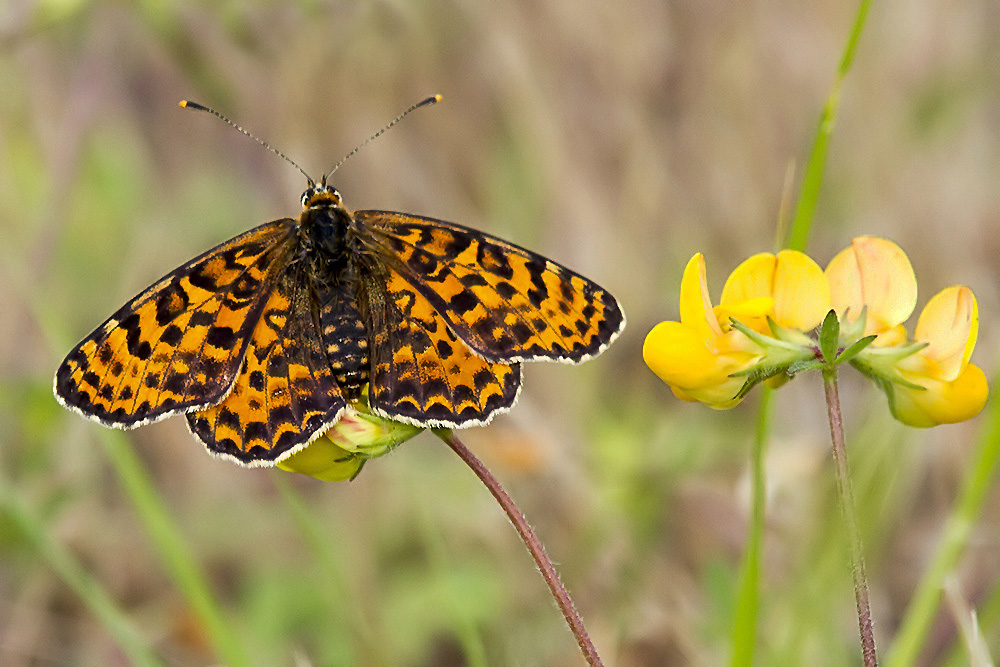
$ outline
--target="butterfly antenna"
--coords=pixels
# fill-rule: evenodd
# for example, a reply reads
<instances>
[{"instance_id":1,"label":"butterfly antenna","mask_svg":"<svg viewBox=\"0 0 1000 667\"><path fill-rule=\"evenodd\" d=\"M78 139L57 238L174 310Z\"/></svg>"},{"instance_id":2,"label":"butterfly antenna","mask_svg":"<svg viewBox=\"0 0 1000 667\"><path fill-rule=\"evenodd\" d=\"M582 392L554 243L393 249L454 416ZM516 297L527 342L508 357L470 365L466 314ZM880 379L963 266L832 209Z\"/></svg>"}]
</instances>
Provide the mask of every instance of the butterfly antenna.
<instances>
[{"instance_id":1,"label":"butterfly antenna","mask_svg":"<svg viewBox=\"0 0 1000 667\"><path fill-rule=\"evenodd\" d=\"M186 100L179 101L179 106L183 108L189 108L207 112L214 115L243 134L249 137L265 148L269 150L289 163L297 169L307 179L309 188L315 187L316 183L300 166L281 152L274 148L266 142L254 135L214 109L205 106L197 103Z\"/></svg>"},{"instance_id":2,"label":"butterfly antenna","mask_svg":"<svg viewBox=\"0 0 1000 667\"><path fill-rule=\"evenodd\" d=\"M322 183L326 183L329 178L337 171L340 166L361 149L387 131L412 112L422 107L432 105L440 101L442 97L439 93L425 99L407 109L384 127L351 151L334 166L323 178Z\"/></svg>"}]
</instances>

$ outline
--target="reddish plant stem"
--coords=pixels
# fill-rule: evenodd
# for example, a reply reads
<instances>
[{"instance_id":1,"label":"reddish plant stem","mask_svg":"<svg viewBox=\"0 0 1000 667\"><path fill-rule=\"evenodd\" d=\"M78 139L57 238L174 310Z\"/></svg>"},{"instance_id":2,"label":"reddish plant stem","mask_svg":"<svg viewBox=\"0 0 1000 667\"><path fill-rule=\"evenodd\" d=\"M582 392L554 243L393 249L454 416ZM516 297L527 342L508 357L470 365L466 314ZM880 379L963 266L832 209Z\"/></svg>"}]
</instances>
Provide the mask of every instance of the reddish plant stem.
<instances>
[{"instance_id":1,"label":"reddish plant stem","mask_svg":"<svg viewBox=\"0 0 1000 667\"><path fill-rule=\"evenodd\" d=\"M877 657L860 534L856 514L848 467L836 371L831 369L823 372L825 394L827 403L840 503L847 527L852 553L852 568L863 658L865 667L877 667Z\"/></svg>"},{"instance_id":2,"label":"reddish plant stem","mask_svg":"<svg viewBox=\"0 0 1000 667\"><path fill-rule=\"evenodd\" d=\"M604 666L585 628L582 620L543 546L519 509L497 480L484 465L449 429L438 429L433 431L457 453L460 458L470 467L491 492L501 506L533 557L541 573L575 637L588 664L594 667Z\"/></svg>"}]
</instances>

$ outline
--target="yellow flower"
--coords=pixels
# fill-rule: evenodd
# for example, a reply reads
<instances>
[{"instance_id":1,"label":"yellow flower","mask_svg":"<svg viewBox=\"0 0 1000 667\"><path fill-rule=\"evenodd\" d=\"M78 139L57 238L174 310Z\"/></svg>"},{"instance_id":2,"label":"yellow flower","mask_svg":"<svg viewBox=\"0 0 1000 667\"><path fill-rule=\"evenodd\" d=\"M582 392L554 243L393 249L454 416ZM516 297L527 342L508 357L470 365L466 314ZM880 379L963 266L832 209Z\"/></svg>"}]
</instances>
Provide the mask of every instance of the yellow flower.
<instances>
[{"instance_id":1,"label":"yellow flower","mask_svg":"<svg viewBox=\"0 0 1000 667\"><path fill-rule=\"evenodd\" d=\"M968 288L956 285L941 292L927 304L916 327L914 341L908 341L904 324L916 305L917 282L907 255L893 242L875 237L858 237L831 261L824 272L809 256L793 251L756 255L743 262L727 279L719 305L713 308L707 289L704 258L697 253L688 264L681 280L680 321L661 322L648 333L643 349L644 362L683 400L696 400L718 409L732 408L760 381L776 387L804 370L829 370L846 361L879 384L887 394L893 415L905 424L923 427L966 420L981 412L989 392L983 372L969 361L977 338L978 314L975 298ZM822 323L819 334L807 333Z\"/></svg>"},{"instance_id":2,"label":"yellow flower","mask_svg":"<svg viewBox=\"0 0 1000 667\"><path fill-rule=\"evenodd\" d=\"M825 271L830 284L831 303L843 326L856 321L867 308L864 335L879 335L873 344L877 346L902 344L906 339L906 332L902 324L911 314L916 304L917 294L917 283L912 267L905 253L891 241L874 237L858 237L853 240L851 245L833 258Z\"/></svg>"},{"instance_id":3,"label":"yellow flower","mask_svg":"<svg viewBox=\"0 0 1000 667\"><path fill-rule=\"evenodd\" d=\"M988 395L988 387L983 371L969 362L976 341L978 328L978 310L975 298L970 289L964 286L952 286L938 293L924 308L916 326L914 337L917 343L926 343L926 347L899 361L896 366L900 375L909 385L895 385L890 397L892 412L897 419L911 426L924 427L967 420L978 414L984 406Z\"/></svg>"},{"instance_id":4,"label":"yellow flower","mask_svg":"<svg viewBox=\"0 0 1000 667\"><path fill-rule=\"evenodd\" d=\"M812 357L812 350L772 337L768 318L779 327L804 331L818 325L830 307L829 288L821 269L803 253L782 250L777 256L765 253L753 256L737 267L726 282L719 306L713 308L708 293L704 257L697 253L689 262L682 277L680 295L680 322L668 321L656 325L647 336L643 349L644 362L683 400L696 400L717 409L731 408L741 400L750 375L756 372L760 379L771 376L794 361ZM731 326L730 318L744 324L752 335Z\"/></svg>"},{"instance_id":5,"label":"yellow flower","mask_svg":"<svg viewBox=\"0 0 1000 667\"><path fill-rule=\"evenodd\" d=\"M280 469L309 475L324 481L337 481L354 479L367 460L383 455L399 444L421 432L420 427L382 418L371 413L366 400L362 399L354 403L328 431L307 446L276 464Z\"/></svg>"},{"instance_id":6,"label":"yellow flower","mask_svg":"<svg viewBox=\"0 0 1000 667\"><path fill-rule=\"evenodd\" d=\"M917 284L910 262L903 251L891 241L872 237L860 237L832 260L825 271L830 282L832 304L843 322L860 324L858 318L865 312L864 332L853 332L853 336L878 335L871 347L861 351L851 363L876 380L887 393L893 415L900 421L912 426L926 427L968 419L979 413L986 401L988 390L983 371L968 362L977 338L978 314L975 297L967 287L954 286L940 292L924 308L915 330L914 343L907 343L907 335L902 323L911 315L916 302ZM842 341L849 345L853 340Z\"/></svg>"}]
</instances>

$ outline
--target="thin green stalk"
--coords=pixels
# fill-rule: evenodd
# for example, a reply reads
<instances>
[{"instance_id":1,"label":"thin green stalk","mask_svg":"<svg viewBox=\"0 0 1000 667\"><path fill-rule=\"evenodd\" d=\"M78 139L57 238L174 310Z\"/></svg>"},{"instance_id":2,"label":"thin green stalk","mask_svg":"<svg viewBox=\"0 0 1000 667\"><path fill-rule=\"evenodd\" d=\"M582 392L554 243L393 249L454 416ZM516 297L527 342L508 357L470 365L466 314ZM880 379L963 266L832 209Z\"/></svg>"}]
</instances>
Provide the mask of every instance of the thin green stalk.
<instances>
[{"instance_id":1,"label":"thin green stalk","mask_svg":"<svg viewBox=\"0 0 1000 667\"><path fill-rule=\"evenodd\" d=\"M132 449L127 437L120 431L100 428L95 430L99 441L113 465L126 493L170 576L202 624L205 632L218 657L230 667L249 665L249 657L242 643L224 619L222 611L211 590L208 580L195 561L188 546L172 520L162 497L158 494L141 462ZM36 308L35 317L44 324L43 329L50 333L50 343L54 349L69 349L69 345L54 333L63 330L54 312ZM27 303L42 303L28 299Z\"/></svg>"},{"instance_id":2,"label":"thin green stalk","mask_svg":"<svg viewBox=\"0 0 1000 667\"><path fill-rule=\"evenodd\" d=\"M864 27L872 0L860 0L853 27L842 55L836 76L822 110L809 160L806 166L802 187L789 235L788 248L804 252L806 248L821 186L829 139L833 129L844 79L851 69L857 45Z\"/></svg>"},{"instance_id":3,"label":"thin green stalk","mask_svg":"<svg viewBox=\"0 0 1000 667\"><path fill-rule=\"evenodd\" d=\"M442 536L431 519L429 511L425 503L418 501L419 505L420 527L422 540L427 549L431 568L439 579L446 580L450 562ZM471 667L488 667L489 663L487 659L485 647L480 630L472 620L465 616L450 610L455 622L455 631L462 649L465 663Z\"/></svg>"},{"instance_id":4,"label":"thin green stalk","mask_svg":"<svg viewBox=\"0 0 1000 667\"><path fill-rule=\"evenodd\" d=\"M958 629L959 643L964 647L970 667L990 667L994 665L981 632L976 612L962 594L959 583L954 575L949 575L944 584L944 597L952 617Z\"/></svg>"},{"instance_id":5,"label":"thin green stalk","mask_svg":"<svg viewBox=\"0 0 1000 667\"><path fill-rule=\"evenodd\" d=\"M996 627L1000 622L1000 585L994 585L992 590L984 601L979 606L977 610L977 621L983 636L996 636ZM942 664L948 667L960 667L969 663L968 651L962 642L955 641L946 659Z\"/></svg>"},{"instance_id":6,"label":"thin green stalk","mask_svg":"<svg viewBox=\"0 0 1000 667\"><path fill-rule=\"evenodd\" d=\"M824 388L828 411L840 504L845 521L851 548L853 574L863 660L865 667L876 667L877 660L861 540L847 460L836 372L835 366L823 370Z\"/></svg>"},{"instance_id":7,"label":"thin green stalk","mask_svg":"<svg viewBox=\"0 0 1000 667\"><path fill-rule=\"evenodd\" d=\"M117 643L132 664L151 667L163 664L149 647L144 639L97 580L60 544L52 538L48 528L40 518L34 515L21 498L10 488L5 480L0 480L0 510L8 516L41 556L65 583L77 594Z\"/></svg>"},{"instance_id":8,"label":"thin green stalk","mask_svg":"<svg viewBox=\"0 0 1000 667\"><path fill-rule=\"evenodd\" d=\"M996 475L1000 458L1000 401L994 399L991 404L988 423L979 439L978 445L953 511L946 524L931 563L918 585L909 605L891 648L887 663L888 667L904 667L915 663L939 606L944 579L950 573L954 571L982 511L987 494Z\"/></svg>"},{"instance_id":9,"label":"thin green stalk","mask_svg":"<svg viewBox=\"0 0 1000 667\"><path fill-rule=\"evenodd\" d=\"M993 588L988 597L979 607L976 611L976 618L982 636L996 636L996 627L1000 621L1000 585ZM955 640L946 658L941 664L951 667L961 667L969 664L969 652L967 647L962 641L958 641L961 637L956 635Z\"/></svg>"},{"instance_id":10,"label":"thin green stalk","mask_svg":"<svg viewBox=\"0 0 1000 667\"><path fill-rule=\"evenodd\" d=\"M214 597L206 577L198 566L178 529L174 524L164 503L124 434L110 429L98 429L98 436L146 530L174 582L203 625L204 630L218 657L230 667L240 667L251 663L243 645L224 619L221 609Z\"/></svg>"},{"instance_id":11,"label":"thin green stalk","mask_svg":"<svg viewBox=\"0 0 1000 667\"><path fill-rule=\"evenodd\" d=\"M341 604L332 605L338 612L335 622L349 628L357 643L361 645L365 664L389 664L389 658L382 649L384 643L378 637L378 632L373 629L368 606L359 602L367 599L354 583L354 578L345 576L345 571L350 571L350 557L330 535L338 535L338 530L320 522L290 483L288 472L275 470L272 476L284 502L328 576L333 588L331 595L341 600L356 600L356 604L345 606ZM349 607L351 613L343 613Z\"/></svg>"},{"instance_id":12,"label":"thin green stalk","mask_svg":"<svg viewBox=\"0 0 1000 667\"><path fill-rule=\"evenodd\" d=\"M756 644L761 553L763 544L766 510L764 461L772 413L772 390L764 386L759 404L752 458L752 506L748 537L741 565L732 638L732 667L748 667L752 665Z\"/></svg>"}]
</instances>

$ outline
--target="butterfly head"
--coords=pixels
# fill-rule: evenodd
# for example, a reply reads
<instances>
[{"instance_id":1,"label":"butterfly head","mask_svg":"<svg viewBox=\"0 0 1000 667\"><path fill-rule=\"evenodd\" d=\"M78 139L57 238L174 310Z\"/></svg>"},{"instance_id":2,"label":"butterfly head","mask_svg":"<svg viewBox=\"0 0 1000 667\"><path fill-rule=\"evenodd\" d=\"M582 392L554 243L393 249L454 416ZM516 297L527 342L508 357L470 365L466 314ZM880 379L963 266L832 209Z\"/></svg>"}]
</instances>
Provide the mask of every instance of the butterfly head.
<instances>
[{"instance_id":1,"label":"butterfly head","mask_svg":"<svg viewBox=\"0 0 1000 667\"><path fill-rule=\"evenodd\" d=\"M325 180L317 184L312 181L303 193L301 199L304 208L299 217L299 233L307 247L315 249L319 253L315 256L327 267L323 270L337 270L327 263L333 258L338 265L346 261L345 250L348 246L348 236L353 220L352 215L343 205L340 193L333 187L326 184Z\"/></svg>"},{"instance_id":2,"label":"butterfly head","mask_svg":"<svg viewBox=\"0 0 1000 667\"><path fill-rule=\"evenodd\" d=\"M340 193L333 187L322 183L318 185L312 184L303 192L301 199L303 207L307 208L332 206L337 207L343 207L342 200Z\"/></svg>"}]
</instances>

